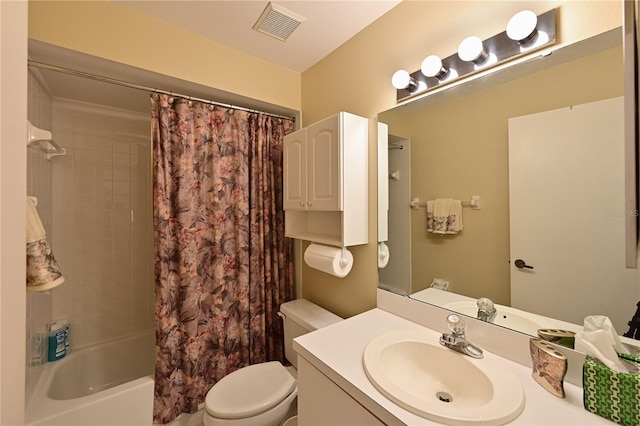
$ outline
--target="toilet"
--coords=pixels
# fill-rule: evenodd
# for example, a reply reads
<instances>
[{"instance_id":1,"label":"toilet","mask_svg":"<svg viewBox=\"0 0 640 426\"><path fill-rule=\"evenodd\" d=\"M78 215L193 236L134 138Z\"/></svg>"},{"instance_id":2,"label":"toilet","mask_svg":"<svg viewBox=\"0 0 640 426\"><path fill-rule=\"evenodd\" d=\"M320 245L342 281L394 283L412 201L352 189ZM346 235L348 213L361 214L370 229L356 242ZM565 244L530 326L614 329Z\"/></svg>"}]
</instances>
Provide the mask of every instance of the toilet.
<instances>
[{"instance_id":1,"label":"toilet","mask_svg":"<svg viewBox=\"0 0 640 426\"><path fill-rule=\"evenodd\" d=\"M284 331L285 356L293 367L284 367L278 360L251 365L234 371L217 382L208 392L205 400L203 418L204 426L279 426L289 417L296 413L298 388L296 379L297 355L293 348L293 339L304 334L341 321L340 317L304 299L298 299L282 304L278 315L283 318Z\"/></svg>"}]
</instances>

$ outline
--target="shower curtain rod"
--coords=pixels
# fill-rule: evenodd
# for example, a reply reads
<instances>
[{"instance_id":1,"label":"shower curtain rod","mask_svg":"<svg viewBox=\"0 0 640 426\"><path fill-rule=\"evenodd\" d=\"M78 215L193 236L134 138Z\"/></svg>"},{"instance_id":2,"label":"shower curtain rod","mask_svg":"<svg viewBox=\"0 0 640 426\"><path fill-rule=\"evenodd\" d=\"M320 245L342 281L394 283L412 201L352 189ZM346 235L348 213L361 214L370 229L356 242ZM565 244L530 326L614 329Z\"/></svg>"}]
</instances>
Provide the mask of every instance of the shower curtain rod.
<instances>
[{"instance_id":1,"label":"shower curtain rod","mask_svg":"<svg viewBox=\"0 0 640 426\"><path fill-rule=\"evenodd\" d=\"M258 113L277 118L292 120L295 122L295 118L257 110L239 106L217 102L172 92L137 84L88 73L80 71L43 63L31 60L28 60L28 66L44 69L107 83L144 91L172 96L200 102L213 105L255 113Z\"/></svg>"}]
</instances>

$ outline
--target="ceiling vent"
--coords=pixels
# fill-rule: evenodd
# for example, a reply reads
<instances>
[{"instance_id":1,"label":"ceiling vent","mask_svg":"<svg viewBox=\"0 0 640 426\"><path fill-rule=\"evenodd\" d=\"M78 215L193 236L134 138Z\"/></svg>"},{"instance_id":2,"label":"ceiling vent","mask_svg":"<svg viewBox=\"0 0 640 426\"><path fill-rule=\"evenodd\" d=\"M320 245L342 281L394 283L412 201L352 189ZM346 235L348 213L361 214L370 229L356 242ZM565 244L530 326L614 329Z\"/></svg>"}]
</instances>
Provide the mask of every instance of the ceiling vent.
<instances>
[{"instance_id":1,"label":"ceiling vent","mask_svg":"<svg viewBox=\"0 0 640 426\"><path fill-rule=\"evenodd\" d=\"M296 14L277 4L269 3L253 27L253 29L278 39L285 42L292 33L306 18Z\"/></svg>"}]
</instances>

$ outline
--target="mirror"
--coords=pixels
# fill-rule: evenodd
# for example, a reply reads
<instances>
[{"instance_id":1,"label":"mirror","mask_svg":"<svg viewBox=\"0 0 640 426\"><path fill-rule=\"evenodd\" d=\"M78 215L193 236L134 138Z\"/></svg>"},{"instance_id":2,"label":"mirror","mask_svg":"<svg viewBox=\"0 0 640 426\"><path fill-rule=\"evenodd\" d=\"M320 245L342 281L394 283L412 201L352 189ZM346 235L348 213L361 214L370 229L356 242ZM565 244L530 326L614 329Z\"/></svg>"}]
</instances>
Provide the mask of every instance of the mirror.
<instances>
[{"instance_id":1,"label":"mirror","mask_svg":"<svg viewBox=\"0 0 640 426\"><path fill-rule=\"evenodd\" d=\"M512 305L512 275L515 267L511 262L509 140L509 119L623 96L622 34L620 30L614 30L576 44L558 49L547 57L537 57L446 90L404 104L379 114L378 121L388 126L388 178L389 190L388 233L389 263L379 270L379 288L476 316L476 300L485 296L499 306L504 325L529 334L540 328L582 329L582 318L589 315L608 315L619 333L624 333L640 299L640 280L637 270L625 268L623 222L620 236L622 252L620 260L630 296L618 299L612 290L602 297L579 281L562 285L562 291L545 290L531 298L525 310ZM424 208L411 209L411 200L419 197L420 205L435 198L452 198L470 202L473 196L480 196L480 209L463 207L463 230L456 235L437 235L427 231L427 216ZM564 232L548 235L551 246L562 239L570 252L584 244L580 235ZM580 207L560 202L548 205L547 211L550 216L559 209L572 210L577 222L581 220ZM577 311L568 316L562 307L570 305ZM623 216L607 222L617 227ZM612 283L605 279L599 286L605 289ZM448 283L447 292L437 289ZM567 262L564 269L572 269L571 263ZM552 304L561 309L548 310ZM584 186L587 197L591 188ZM608 206L601 206L600 216ZM624 175L619 186L624 187ZM528 327L512 325L526 323Z\"/></svg>"}]
</instances>

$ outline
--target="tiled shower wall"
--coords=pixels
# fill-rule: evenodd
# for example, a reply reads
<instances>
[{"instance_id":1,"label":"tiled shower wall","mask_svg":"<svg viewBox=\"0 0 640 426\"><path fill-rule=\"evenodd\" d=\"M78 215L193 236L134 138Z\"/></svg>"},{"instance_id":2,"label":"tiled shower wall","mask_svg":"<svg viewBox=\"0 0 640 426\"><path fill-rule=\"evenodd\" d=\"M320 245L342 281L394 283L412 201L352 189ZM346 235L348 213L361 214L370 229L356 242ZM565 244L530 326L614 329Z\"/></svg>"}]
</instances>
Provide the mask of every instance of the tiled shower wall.
<instances>
[{"instance_id":1,"label":"tiled shower wall","mask_svg":"<svg viewBox=\"0 0 640 426\"><path fill-rule=\"evenodd\" d=\"M44 154L40 152L35 148L28 148L27 153L27 195L37 197L38 201L37 210L46 232L49 243L54 251L56 246L52 228L52 162L47 160ZM32 364L37 364L38 354L37 348L31 345L39 333L44 333L51 319L52 311L52 298L51 293L33 293L27 292L27 316L26 320L27 328L27 344L26 353L27 357L26 390L27 402L32 393L39 378L40 368ZM52 122L52 99L47 90L37 71L30 70L28 76L28 119L33 125L46 130L51 130Z\"/></svg>"},{"instance_id":2,"label":"tiled shower wall","mask_svg":"<svg viewBox=\"0 0 640 426\"><path fill-rule=\"evenodd\" d=\"M150 120L149 115L82 102L56 99L53 105L53 132L57 143L66 149L67 155L52 160L53 172L52 210L53 232L56 237L54 252L67 281L53 291L52 320L69 319L71 326L73 347L78 348L114 338L154 328L153 243L152 228Z\"/></svg>"}]
</instances>

